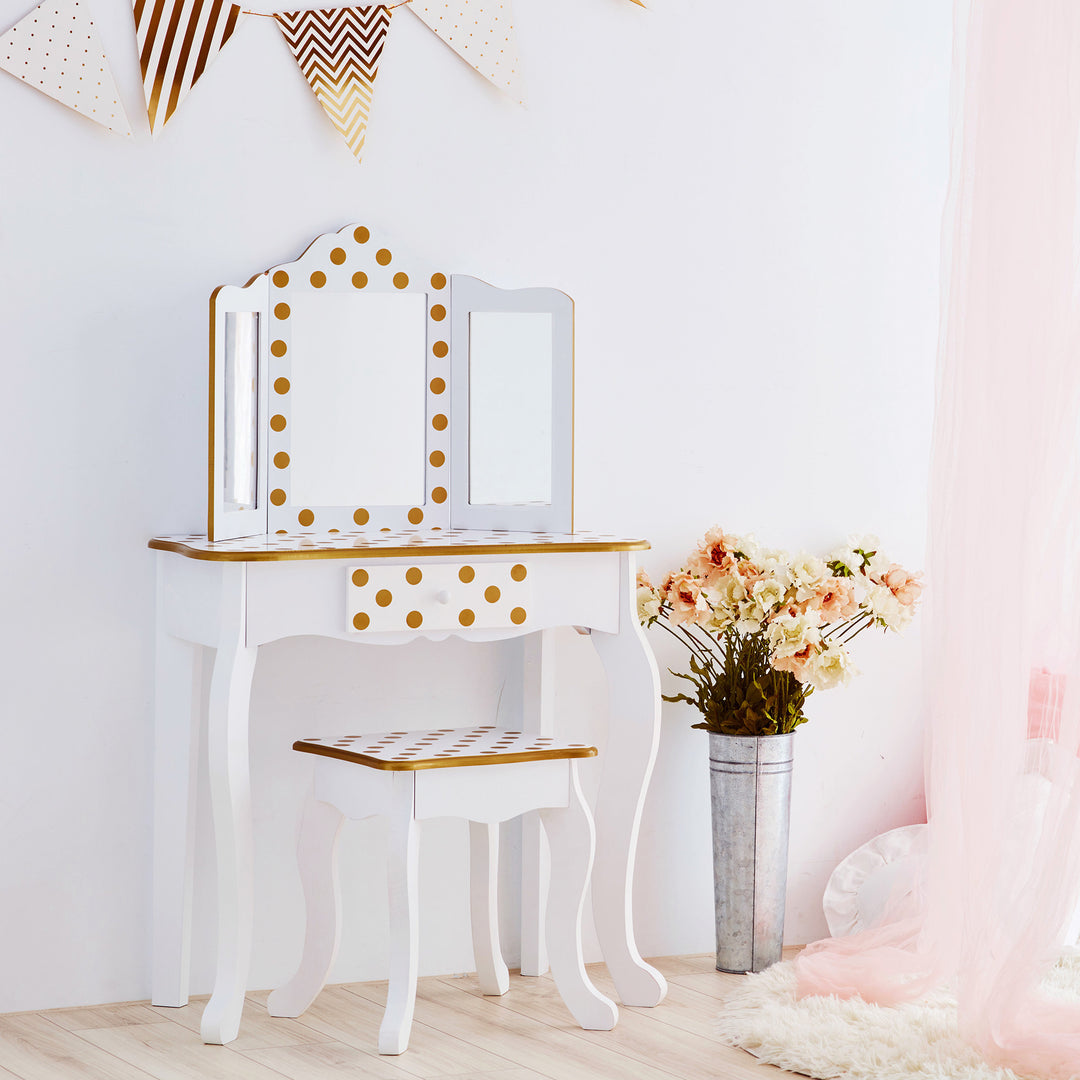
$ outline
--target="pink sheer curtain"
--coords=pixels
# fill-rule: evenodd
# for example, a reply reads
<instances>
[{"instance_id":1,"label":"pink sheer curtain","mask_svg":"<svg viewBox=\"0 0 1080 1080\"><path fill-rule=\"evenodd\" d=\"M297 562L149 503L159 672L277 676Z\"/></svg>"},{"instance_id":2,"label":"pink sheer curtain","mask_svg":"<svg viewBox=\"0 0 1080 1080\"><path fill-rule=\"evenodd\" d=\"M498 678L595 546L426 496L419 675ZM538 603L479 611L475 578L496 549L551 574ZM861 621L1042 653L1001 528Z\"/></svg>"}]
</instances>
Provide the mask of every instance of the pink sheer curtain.
<instances>
[{"instance_id":1,"label":"pink sheer curtain","mask_svg":"<svg viewBox=\"0 0 1080 1080\"><path fill-rule=\"evenodd\" d=\"M931 850L918 910L893 912L884 925L851 938L823 941L807 949L798 961L800 993L858 994L883 1005L913 998L932 986L949 983L957 989L961 1033L992 1063L1057 1080L1080 1074L1080 1009L1044 997L1037 985L1060 951L1072 912L1080 900L1080 787L1076 755L1080 738L1080 324L1077 159L1080 116L1080 0L956 0L952 176L944 236L942 327L932 480L926 664L930 726L926 764Z\"/></svg>"}]
</instances>

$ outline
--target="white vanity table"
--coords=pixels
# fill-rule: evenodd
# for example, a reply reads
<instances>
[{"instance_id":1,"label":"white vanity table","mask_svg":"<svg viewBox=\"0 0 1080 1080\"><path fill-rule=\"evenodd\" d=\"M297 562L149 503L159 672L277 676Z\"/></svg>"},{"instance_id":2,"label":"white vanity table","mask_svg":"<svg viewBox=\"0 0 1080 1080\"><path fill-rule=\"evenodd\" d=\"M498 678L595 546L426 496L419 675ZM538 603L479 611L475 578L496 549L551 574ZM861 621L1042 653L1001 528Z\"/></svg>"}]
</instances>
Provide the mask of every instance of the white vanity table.
<instances>
[{"instance_id":1,"label":"white vanity table","mask_svg":"<svg viewBox=\"0 0 1080 1080\"><path fill-rule=\"evenodd\" d=\"M205 649L212 649L207 745L218 874L218 962L214 992L201 1023L205 1042L226 1043L237 1036L250 956L254 902L248 735L250 687L259 645L294 635L313 635L375 646L454 636L475 642L520 637L532 660L522 721L538 733L551 729L550 629L563 625L588 630L609 684L610 728L596 808L597 850L592 889L594 917L603 953L623 1004L655 1006L667 992L663 977L641 959L633 936L631 892L638 827L659 734L658 677L636 617L634 552L649 546L643 541L572 531L573 302L553 289L498 290L472 278L448 275L372 238L366 226L351 226L316 240L299 259L256 276L247 286L219 288L211 300L210 500L208 535L157 537L149 542L157 552L154 935L153 1003L176 1006L187 1004L196 758ZM522 971L538 975L544 967L540 921L541 869L535 822L523 829Z\"/></svg>"}]
</instances>

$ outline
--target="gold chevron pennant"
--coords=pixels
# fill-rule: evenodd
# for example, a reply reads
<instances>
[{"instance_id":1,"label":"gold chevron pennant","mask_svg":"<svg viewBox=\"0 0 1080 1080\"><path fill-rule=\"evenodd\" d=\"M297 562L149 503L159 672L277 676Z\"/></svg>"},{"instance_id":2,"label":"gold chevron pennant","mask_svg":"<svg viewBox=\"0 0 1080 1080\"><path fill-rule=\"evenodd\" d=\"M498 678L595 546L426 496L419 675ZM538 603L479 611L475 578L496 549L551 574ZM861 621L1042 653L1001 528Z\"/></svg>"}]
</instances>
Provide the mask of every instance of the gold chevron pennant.
<instances>
[{"instance_id":1,"label":"gold chevron pennant","mask_svg":"<svg viewBox=\"0 0 1080 1080\"><path fill-rule=\"evenodd\" d=\"M103 48L86 3L79 0L45 0L0 37L0 67L39 91L117 133L130 138L131 132Z\"/></svg>"},{"instance_id":2,"label":"gold chevron pennant","mask_svg":"<svg viewBox=\"0 0 1080 1080\"><path fill-rule=\"evenodd\" d=\"M511 0L412 0L407 6L433 31L463 59L497 87L518 102L523 100L524 92L512 21Z\"/></svg>"},{"instance_id":3,"label":"gold chevron pennant","mask_svg":"<svg viewBox=\"0 0 1080 1080\"><path fill-rule=\"evenodd\" d=\"M359 161L363 147L378 64L390 23L392 10L385 6L372 6L275 13L282 33L318 100Z\"/></svg>"},{"instance_id":4,"label":"gold chevron pennant","mask_svg":"<svg viewBox=\"0 0 1080 1080\"><path fill-rule=\"evenodd\" d=\"M232 36L244 15L240 5L227 3L223 0L133 0L136 32L148 116L152 135L156 137L212 61Z\"/></svg>"}]
</instances>

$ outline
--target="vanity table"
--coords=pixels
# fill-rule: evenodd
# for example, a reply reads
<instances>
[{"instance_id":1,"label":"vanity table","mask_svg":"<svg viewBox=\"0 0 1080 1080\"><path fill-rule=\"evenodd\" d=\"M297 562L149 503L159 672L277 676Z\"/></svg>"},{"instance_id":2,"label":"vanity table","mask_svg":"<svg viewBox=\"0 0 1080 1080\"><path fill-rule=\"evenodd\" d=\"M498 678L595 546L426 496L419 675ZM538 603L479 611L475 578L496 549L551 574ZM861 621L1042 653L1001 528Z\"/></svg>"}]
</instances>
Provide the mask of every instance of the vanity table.
<instances>
[{"instance_id":1,"label":"vanity table","mask_svg":"<svg viewBox=\"0 0 1080 1080\"><path fill-rule=\"evenodd\" d=\"M665 997L665 979L641 959L633 935L631 893L638 828L659 735L658 676L636 615L635 553L646 541L572 530L573 306L568 296L551 289L504 290L431 266L354 225L317 239L297 260L260 273L244 287L224 286L212 296L208 534L156 537L157 579L155 726L154 1005L187 1004L194 841L194 797L205 653L213 649L206 740L218 877L218 956L214 992L201 1021L204 1041L224 1044L237 1036L250 956L254 899L248 731L250 689L259 645L301 634L376 646L453 637L488 642L518 637L527 653L523 727L541 734L552 731L551 629L570 625L589 635L607 674L611 722L596 806L597 851L592 886L594 918L603 954L623 1004L652 1007ZM537 975L544 969L540 898L544 884L536 822L523 825L522 972Z\"/></svg>"}]
</instances>

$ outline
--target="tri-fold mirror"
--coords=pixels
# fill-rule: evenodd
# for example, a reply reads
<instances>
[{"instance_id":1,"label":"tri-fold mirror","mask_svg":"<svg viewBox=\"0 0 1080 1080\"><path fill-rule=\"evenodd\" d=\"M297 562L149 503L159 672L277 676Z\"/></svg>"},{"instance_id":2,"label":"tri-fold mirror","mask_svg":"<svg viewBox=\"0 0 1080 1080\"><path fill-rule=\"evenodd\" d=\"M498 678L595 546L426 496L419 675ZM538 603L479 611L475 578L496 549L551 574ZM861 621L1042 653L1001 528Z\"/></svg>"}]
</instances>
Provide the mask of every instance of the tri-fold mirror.
<instances>
[{"instance_id":1,"label":"tri-fold mirror","mask_svg":"<svg viewBox=\"0 0 1080 1080\"><path fill-rule=\"evenodd\" d=\"M549 532L572 532L573 301L550 287L503 290L418 259L359 224L317 238L296 261L274 267L243 287L222 286L211 296L209 538L217 540L267 533L350 532L360 529L474 529Z\"/></svg>"}]
</instances>

